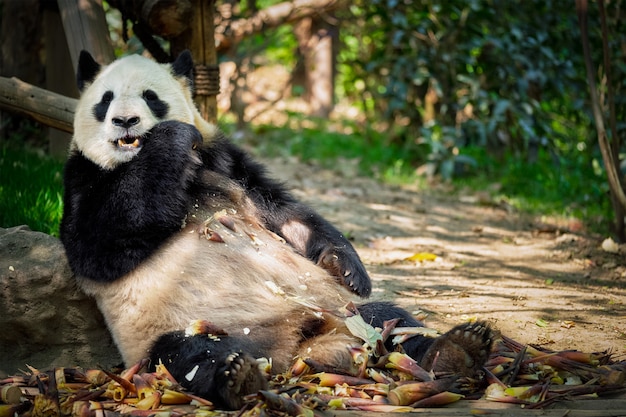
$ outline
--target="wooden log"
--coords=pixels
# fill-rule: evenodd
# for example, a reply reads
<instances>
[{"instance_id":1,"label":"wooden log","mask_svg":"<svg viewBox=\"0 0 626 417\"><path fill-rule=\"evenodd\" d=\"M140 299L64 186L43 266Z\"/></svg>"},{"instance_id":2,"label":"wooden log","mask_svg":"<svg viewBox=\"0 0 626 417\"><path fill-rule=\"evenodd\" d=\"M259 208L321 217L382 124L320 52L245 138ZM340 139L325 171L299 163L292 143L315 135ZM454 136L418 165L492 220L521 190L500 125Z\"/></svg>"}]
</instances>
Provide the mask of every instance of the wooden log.
<instances>
[{"instance_id":1,"label":"wooden log","mask_svg":"<svg viewBox=\"0 0 626 417\"><path fill-rule=\"evenodd\" d=\"M134 3L137 14L142 21L146 22L148 26L153 33L168 39L178 36L186 30L193 14L192 6L189 0L143 0Z\"/></svg>"},{"instance_id":2,"label":"wooden log","mask_svg":"<svg viewBox=\"0 0 626 417\"><path fill-rule=\"evenodd\" d=\"M110 6L118 9L127 20L132 22L134 34L157 62L164 63L171 62L171 57L152 35L156 35L168 40L176 39L188 30L193 17L194 11L190 0L107 0Z\"/></svg>"},{"instance_id":3,"label":"wooden log","mask_svg":"<svg viewBox=\"0 0 626 417\"><path fill-rule=\"evenodd\" d=\"M219 90L219 69L217 69L217 91L211 91L211 69L217 68L217 59L214 36L214 0L195 0L196 11L192 23L193 28L190 45L190 49L196 58L196 86L199 87L198 76L202 73L205 92L196 87L196 93L195 100L201 114L205 120L213 123L217 123L217 102L216 97Z\"/></svg>"},{"instance_id":4,"label":"wooden log","mask_svg":"<svg viewBox=\"0 0 626 417\"><path fill-rule=\"evenodd\" d=\"M192 0L191 2L194 12L189 29L171 41L171 53L175 56L184 49L190 49L195 65L195 102L203 118L209 122L216 123L217 119L217 102L216 97L219 91L219 68L217 64L217 56L215 47L214 28L214 0Z\"/></svg>"},{"instance_id":5,"label":"wooden log","mask_svg":"<svg viewBox=\"0 0 626 417\"><path fill-rule=\"evenodd\" d=\"M39 88L15 78L0 77L0 108L26 116L30 117L39 122L62 131L72 133L73 131L73 121L77 100Z\"/></svg>"},{"instance_id":6,"label":"wooden log","mask_svg":"<svg viewBox=\"0 0 626 417\"><path fill-rule=\"evenodd\" d=\"M97 61L102 64L107 64L113 61L115 57L101 0L57 0L72 60L73 68L77 68L78 59L81 50L88 50Z\"/></svg>"},{"instance_id":7,"label":"wooden log","mask_svg":"<svg viewBox=\"0 0 626 417\"><path fill-rule=\"evenodd\" d=\"M47 57L53 57L53 59L48 59L45 66L46 80L45 88L51 92L57 93L69 97L78 98L79 96L75 74L75 70L72 66L71 56L63 27L60 13L58 8L45 8L43 15L44 34L45 32L44 42ZM59 158L66 158L69 146L71 139L71 134L55 129L47 129L48 143L48 150L50 155Z\"/></svg>"}]
</instances>

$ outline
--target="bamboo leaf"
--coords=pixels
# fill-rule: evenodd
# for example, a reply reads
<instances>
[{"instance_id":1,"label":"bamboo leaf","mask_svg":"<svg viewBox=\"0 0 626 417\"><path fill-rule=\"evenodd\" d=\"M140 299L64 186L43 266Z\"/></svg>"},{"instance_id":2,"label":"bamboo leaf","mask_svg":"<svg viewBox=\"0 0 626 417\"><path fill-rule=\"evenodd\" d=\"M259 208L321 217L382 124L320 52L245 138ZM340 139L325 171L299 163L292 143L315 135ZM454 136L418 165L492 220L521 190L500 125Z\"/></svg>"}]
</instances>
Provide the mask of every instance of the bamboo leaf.
<instances>
[{"instance_id":1,"label":"bamboo leaf","mask_svg":"<svg viewBox=\"0 0 626 417\"><path fill-rule=\"evenodd\" d=\"M361 315L355 315L350 317L346 318L345 323L351 333L356 337L362 340L366 343L371 347L375 347L378 341L382 341L382 335L372 326L364 321Z\"/></svg>"}]
</instances>

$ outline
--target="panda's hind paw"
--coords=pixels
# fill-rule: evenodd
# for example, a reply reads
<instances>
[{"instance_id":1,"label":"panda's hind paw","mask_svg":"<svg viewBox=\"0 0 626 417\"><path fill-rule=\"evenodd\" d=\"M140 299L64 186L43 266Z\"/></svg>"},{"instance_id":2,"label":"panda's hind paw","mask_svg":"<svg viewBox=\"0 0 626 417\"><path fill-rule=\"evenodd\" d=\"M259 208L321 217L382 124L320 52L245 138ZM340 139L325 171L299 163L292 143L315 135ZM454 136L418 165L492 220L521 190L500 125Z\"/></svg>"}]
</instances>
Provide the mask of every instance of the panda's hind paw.
<instances>
[{"instance_id":1,"label":"panda's hind paw","mask_svg":"<svg viewBox=\"0 0 626 417\"><path fill-rule=\"evenodd\" d=\"M257 361L249 355L233 352L226 357L224 366L216 373L216 379L221 380L217 383L221 398L228 407L232 409L240 409L243 405L245 396L267 388L267 383L266 379L259 369Z\"/></svg>"},{"instance_id":2,"label":"panda's hind paw","mask_svg":"<svg viewBox=\"0 0 626 417\"><path fill-rule=\"evenodd\" d=\"M473 376L481 370L488 358L492 347L494 335L489 325L485 322L463 323L455 327L435 340L426 353L420 364L426 369L431 369L437 373L452 373L467 376Z\"/></svg>"}]
</instances>

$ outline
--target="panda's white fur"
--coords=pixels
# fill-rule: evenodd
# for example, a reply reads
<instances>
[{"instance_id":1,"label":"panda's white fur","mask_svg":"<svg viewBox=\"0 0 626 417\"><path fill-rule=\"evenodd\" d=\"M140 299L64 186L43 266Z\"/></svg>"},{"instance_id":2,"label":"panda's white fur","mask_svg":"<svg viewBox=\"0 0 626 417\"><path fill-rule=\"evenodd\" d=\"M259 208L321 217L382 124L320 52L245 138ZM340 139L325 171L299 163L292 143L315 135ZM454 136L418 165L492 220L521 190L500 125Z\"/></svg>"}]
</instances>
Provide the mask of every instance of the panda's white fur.
<instances>
[{"instance_id":1,"label":"panda's white fur","mask_svg":"<svg viewBox=\"0 0 626 417\"><path fill-rule=\"evenodd\" d=\"M299 352L304 356L336 365L344 364L348 358L346 346L356 341L336 335L334 346L320 345L313 341L299 348L301 323L319 316L336 314L351 298L325 271L296 253L280 238L240 214L245 211L239 208L238 213L220 206L216 213L200 210L188 223L181 233L130 274L112 283L98 283L91 280L81 280L82 289L95 297L126 363L133 363L147 356L150 346L159 335L174 330L185 329L193 320L206 319L221 327L230 334L255 339L272 341L271 355L276 370L284 370ZM224 213L234 220L234 232L215 219ZM218 233L224 242L209 241L203 233L208 229Z\"/></svg>"},{"instance_id":2,"label":"panda's white fur","mask_svg":"<svg viewBox=\"0 0 626 417\"><path fill-rule=\"evenodd\" d=\"M161 121L153 114L142 97L143 90L150 89L159 92L159 96L168 98L169 110L166 120L175 120L195 125L207 141L218 133L216 126L205 121L194 104L188 80L184 77L175 77L170 65L157 63L140 55L132 55L120 59L103 68L92 83L86 87L77 104L74 122L74 134L71 148L80 150L90 159L103 168L111 169L135 157L141 147L135 146L113 146L117 141L129 135L140 138L156 124ZM113 91L114 99L104 121L97 120L93 111L93 105L99 102L106 91ZM139 117L140 122L128 130L111 123L112 119L119 116L130 117Z\"/></svg>"}]
</instances>

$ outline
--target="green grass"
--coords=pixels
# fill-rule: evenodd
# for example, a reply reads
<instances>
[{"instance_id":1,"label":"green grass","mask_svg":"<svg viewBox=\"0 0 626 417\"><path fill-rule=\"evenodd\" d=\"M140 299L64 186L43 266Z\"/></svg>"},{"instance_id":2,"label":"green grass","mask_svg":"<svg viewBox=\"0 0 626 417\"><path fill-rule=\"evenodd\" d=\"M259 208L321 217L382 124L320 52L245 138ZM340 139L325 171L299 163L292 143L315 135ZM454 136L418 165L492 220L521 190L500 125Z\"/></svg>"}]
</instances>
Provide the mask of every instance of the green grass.
<instances>
[{"instance_id":1,"label":"green grass","mask_svg":"<svg viewBox=\"0 0 626 417\"><path fill-rule=\"evenodd\" d=\"M364 134L352 133L341 133L325 127L319 128L297 128L260 126L255 128L252 139L247 140L257 154L270 157L285 156L296 156L304 161L313 161L326 168L334 168L348 160L355 161L360 175L371 176L389 182L411 182L416 180L414 169L406 160L406 151L397 146L387 143L384 136L379 133L371 131Z\"/></svg>"},{"instance_id":2,"label":"green grass","mask_svg":"<svg viewBox=\"0 0 626 417\"><path fill-rule=\"evenodd\" d=\"M608 233L612 219L612 210L609 194L609 188L605 173L598 166L597 160L583 154L572 154L567 157L558 157L541 151L537 163L530 163L512 155L506 155L500 160L487 156L483 149L467 149L463 151L478 161L478 168L473 176L454 180L457 189L464 187L474 190L495 190L492 197L497 200L502 198L521 211L536 215L551 215L582 220L591 230L602 233ZM497 183L501 187L492 187Z\"/></svg>"},{"instance_id":3,"label":"green grass","mask_svg":"<svg viewBox=\"0 0 626 417\"><path fill-rule=\"evenodd\" d=\"M43 156L32 150L21 147L13 147L7 144L2 144L0 150L0 227L6 228L21 225L28 225L31 229L58 236L59 225L62 215L62 181L63 163L57 160Z\"/></svg>"}]
</instances>

